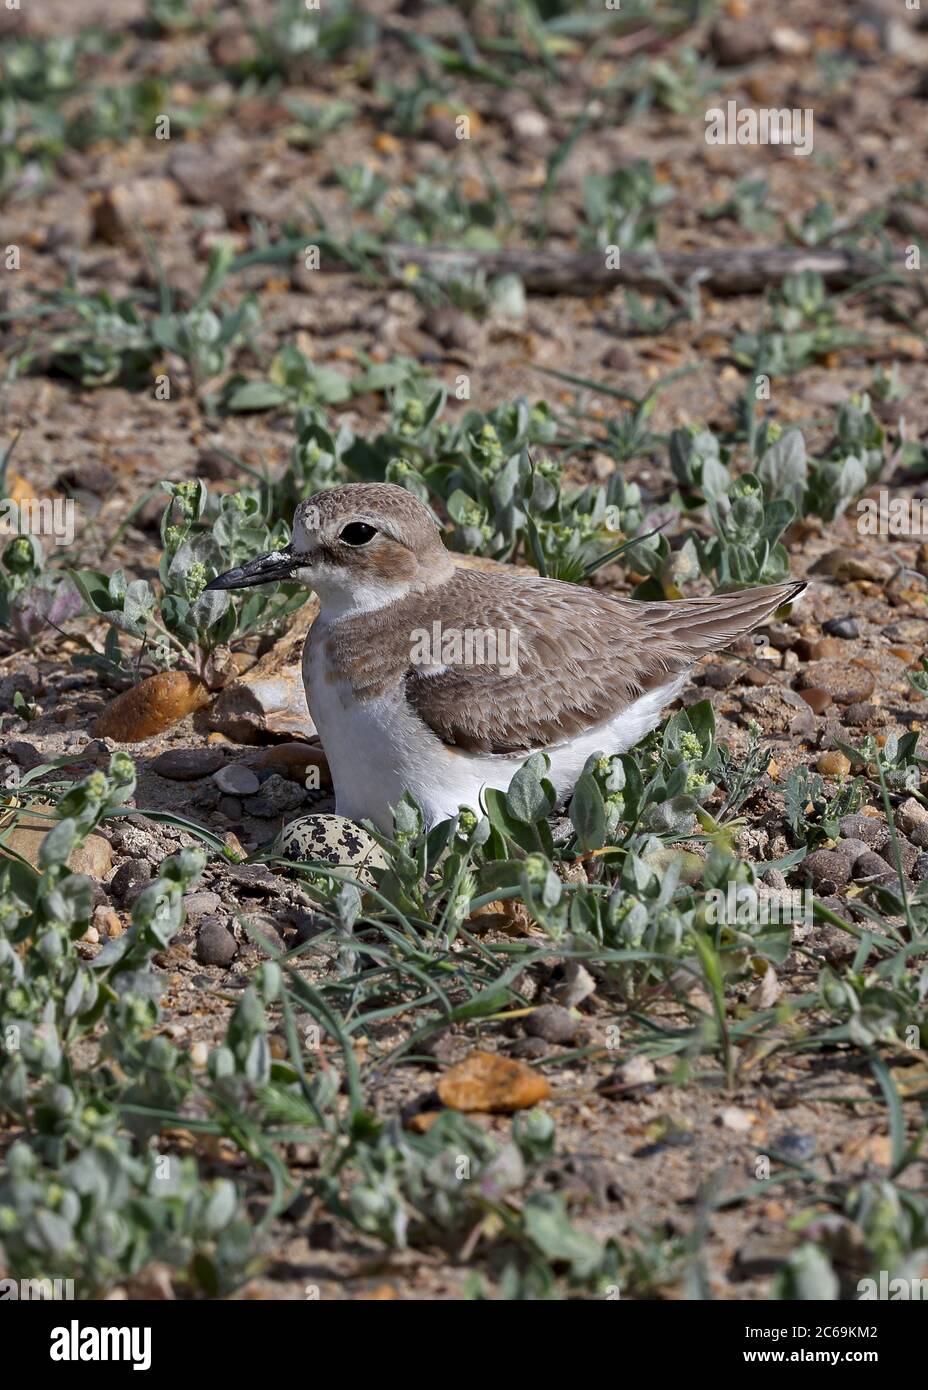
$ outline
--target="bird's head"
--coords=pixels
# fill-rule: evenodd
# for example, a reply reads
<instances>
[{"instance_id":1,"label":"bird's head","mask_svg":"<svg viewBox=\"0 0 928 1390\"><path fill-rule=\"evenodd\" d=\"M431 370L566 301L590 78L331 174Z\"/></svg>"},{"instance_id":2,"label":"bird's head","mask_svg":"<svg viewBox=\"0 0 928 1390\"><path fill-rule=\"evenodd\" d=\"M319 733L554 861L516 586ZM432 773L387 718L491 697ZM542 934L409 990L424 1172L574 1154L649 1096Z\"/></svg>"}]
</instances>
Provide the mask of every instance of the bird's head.
<instances>
[{"instance_id":1,"label":"bird's head","mask_svg":"<svg viewBox=\"0 0 928 1390\"><path fill-rule=\"evenodd\" d=\"M215 578L206 587L210 590L228 590L278 581L298 582L317 592L323 618L376 610L412 592L420 592L453 576L454 562L442 542L440 530L429 510L408 491L393 484L347 484L319 493L296 508L289 547L260 556Z\"/></svg>"}]
</instances>

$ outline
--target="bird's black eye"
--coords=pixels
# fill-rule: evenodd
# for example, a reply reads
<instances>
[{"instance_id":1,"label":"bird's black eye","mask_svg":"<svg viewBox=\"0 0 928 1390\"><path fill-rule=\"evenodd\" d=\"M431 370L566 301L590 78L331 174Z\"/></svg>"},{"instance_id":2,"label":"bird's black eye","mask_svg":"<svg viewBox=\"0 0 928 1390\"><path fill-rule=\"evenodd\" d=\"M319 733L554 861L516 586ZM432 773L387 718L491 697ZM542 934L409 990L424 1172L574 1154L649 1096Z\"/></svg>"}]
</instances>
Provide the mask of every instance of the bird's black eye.
<instances>
[{"instance_id":1,"label":"bird's black eye","mask_svg":"<svg viewBox=\"0 0 928 1390\"><path fill-rule=\"evenodd\" d=\"M339 539L348 545L357 547L367 544L376 534L376 528L364 522L353 522L346 525L339 534Z\"/></svg>"}]
</instances>

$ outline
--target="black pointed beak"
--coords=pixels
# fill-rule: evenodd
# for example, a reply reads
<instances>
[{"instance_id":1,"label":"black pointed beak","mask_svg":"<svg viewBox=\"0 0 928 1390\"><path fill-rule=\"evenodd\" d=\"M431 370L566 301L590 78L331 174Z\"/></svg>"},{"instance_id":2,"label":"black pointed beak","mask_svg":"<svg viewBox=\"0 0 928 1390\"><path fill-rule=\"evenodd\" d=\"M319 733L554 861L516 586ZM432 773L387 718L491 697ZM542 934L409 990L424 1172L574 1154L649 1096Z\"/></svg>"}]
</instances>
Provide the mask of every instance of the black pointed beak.
<instances>
[{"instance_id":1,"label":"black pointed beak","mask_svg":"<svg viewBox=\"0 0 928 1390\"><path fill-rule=\"evenodd\" d=\"M244 588L285 580L290 577L299 563L289 548L279 551L271 552L248 561L245 565L232 569L216 577L205 586L206 591L219 591Z\"/></svg>"}]
</instances>

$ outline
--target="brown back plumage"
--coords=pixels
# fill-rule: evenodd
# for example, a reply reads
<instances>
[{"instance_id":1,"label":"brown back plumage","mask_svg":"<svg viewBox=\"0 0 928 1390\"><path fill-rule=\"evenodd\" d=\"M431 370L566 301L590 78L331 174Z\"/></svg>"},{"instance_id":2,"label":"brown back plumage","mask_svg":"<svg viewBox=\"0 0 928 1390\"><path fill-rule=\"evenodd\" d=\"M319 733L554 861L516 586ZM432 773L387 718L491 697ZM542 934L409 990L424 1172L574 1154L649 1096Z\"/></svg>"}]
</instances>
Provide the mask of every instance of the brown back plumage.
<instances>
[{"instance_id":1,"label":"brown back plumage","mask_svg":"<svg viewBox=\"0 0 928 1390\"><path fill-rule=\"evenodd\" d=\"M451 578L370 613L361 613L310 635L311 660L321 643L332 678L348 680L360 699L375 698L402 682L407 698L420 717L445 744L472 752L516 754L560 743L618 715L636 698L683 673L707 652L719 650L759 625L783 604L797 598L806 584L795 582L670 603L637 602L566 583L519 573L487 573L456 568ZM509 634L510 650L517 651L517 669L508 674L495 660L473 665L456 664L437 669L413 663L417 634L436 625L440 633L488 630Z\"/></svg>"}]
</instances>

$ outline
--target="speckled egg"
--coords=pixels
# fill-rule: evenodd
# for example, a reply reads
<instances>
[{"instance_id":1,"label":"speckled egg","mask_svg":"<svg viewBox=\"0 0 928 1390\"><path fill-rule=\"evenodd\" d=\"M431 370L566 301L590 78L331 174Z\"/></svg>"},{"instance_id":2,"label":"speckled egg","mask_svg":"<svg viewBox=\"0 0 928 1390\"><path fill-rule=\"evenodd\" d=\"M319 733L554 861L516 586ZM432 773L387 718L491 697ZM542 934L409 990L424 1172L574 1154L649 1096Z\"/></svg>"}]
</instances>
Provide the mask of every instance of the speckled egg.
<instances>
[{"instance_id":1,"label":"speckled egg","mask_svg":"<svg viewBox=\"0 0 928 1390\"><path fill-rule=\"evenodd\" d=\"M375 871L386 867L386 859L380 847L370 834L353 821L334 814L312 814L295 819L283 827L273 843L273 852L292 861L324 861L339 869L353 873L361 883L371 885L376 883Z\"/></svg>"}]
</instances>

